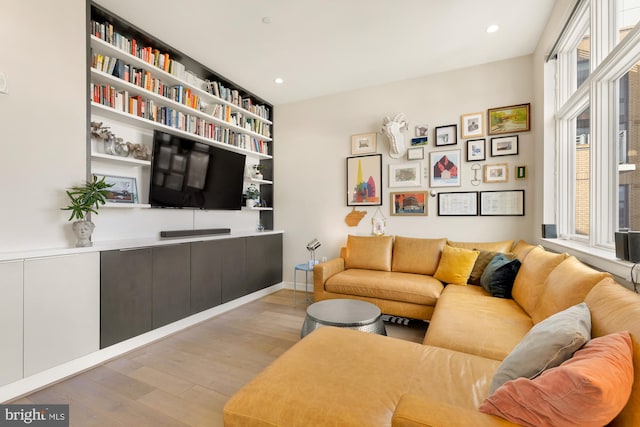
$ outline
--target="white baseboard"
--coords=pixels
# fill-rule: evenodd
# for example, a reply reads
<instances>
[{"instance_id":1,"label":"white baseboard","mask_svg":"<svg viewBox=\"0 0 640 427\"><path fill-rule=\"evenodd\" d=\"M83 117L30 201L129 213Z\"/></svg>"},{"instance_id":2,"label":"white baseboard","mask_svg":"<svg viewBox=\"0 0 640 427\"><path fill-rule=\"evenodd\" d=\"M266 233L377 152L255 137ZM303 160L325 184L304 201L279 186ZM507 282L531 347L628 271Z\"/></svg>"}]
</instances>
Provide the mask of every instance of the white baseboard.
<instances>
[{"instance_id":1,"label":"white baseboard","mask_svg":"<svg viewBox=\"0 0 640 427\"><path fill-rule=\"evenodd\" d=\"M284 288L288 288L287 283L283 282L196 314L100 350L91 353L9 384L0 387L0 402L6 402L31 393L113 359L126 353L180 331L186 328L207 320Z\"/></svg>"}]
</instances>

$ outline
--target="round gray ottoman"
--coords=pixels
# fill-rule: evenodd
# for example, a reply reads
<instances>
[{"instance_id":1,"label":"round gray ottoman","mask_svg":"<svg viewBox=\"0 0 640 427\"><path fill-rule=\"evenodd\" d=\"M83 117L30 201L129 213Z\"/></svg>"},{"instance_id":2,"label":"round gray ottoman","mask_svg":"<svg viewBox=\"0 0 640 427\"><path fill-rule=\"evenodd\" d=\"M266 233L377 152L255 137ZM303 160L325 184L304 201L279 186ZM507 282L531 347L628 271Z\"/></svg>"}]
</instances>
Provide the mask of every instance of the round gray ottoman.
<instances>
[{"instance_id":1,"label":"round gray ottoman","mask_svg":"<svg viewBox=\"0 0 640 427\"><path fill-rule=\"evenodd\" d=\"M314 303L308 307L306 315L301 332L301 338L318 328L324 326L332 326L353 329L375 334L386 335L386 330L382 319L380 310L376 305L363 301L347 299L331 299Z\"/></svg>"}]
</instances>

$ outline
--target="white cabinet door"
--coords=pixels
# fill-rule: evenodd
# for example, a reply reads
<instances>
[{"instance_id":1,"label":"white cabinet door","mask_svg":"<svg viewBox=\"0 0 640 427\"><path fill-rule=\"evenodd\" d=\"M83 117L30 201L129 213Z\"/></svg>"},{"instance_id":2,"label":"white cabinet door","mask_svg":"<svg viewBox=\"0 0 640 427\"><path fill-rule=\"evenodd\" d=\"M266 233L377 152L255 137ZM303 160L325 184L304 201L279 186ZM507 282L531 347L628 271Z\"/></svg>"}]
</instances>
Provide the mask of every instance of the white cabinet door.
<instances>
[{"instance_id":1,"label":"white cabinet door","mask_svg":"<svg viewBox=\"0 0 640 427\"><path fill-rule=\"evenodd\" d=\"M0 386L19 380L23 377L23 260L18 261L0 262Z\"/></svg>"},{"instance_id":2,"label":"white cabinet door","mask_svg":"<svg viewBox=\"0 0 640 427\"><path fill-rule=\"evenodd\" d=\"M24 271L24 377L28 376L98 350L99 346L99 310L100 256L98 251L83 254L26 260Z\"/></svg>"}]
</instances>

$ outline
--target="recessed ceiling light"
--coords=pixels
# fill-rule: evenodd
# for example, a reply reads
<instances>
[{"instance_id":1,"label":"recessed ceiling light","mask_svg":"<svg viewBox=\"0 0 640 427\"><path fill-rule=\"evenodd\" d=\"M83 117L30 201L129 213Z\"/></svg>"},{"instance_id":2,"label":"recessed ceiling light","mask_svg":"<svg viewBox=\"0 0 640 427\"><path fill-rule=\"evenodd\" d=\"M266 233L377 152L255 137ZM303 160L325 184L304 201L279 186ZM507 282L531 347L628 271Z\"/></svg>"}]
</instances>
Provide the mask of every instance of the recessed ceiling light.
<instances>
[{"instance_id":1,"label":"recessed ceiling light","mask_svg":"<svg viewBox=\"0 0 640 427\"><path fill-rule=\"evenodd\" d=\"M270 24L272 21L270 17L266 16L262 18L262 22L265 24Z\"/></svg>"},{"instance_id":2,"label":"recessed ceiling light","mask_svg":"<svg viewBox=\"0 0 640 427\"><path fill-rule=\"evenodd\" d=\"M284 83L284 79L279 77L278 77L274 79L274 82L279 85Z\"/></svg>"},{"instance_id":3,"label":"recessed ceiling light","mask_svg":"<svg viewBox=\"0 0 640 427\"><path fill-rule=\"evenodd\" d=\"M494 33L498 31L499 30L499 26L494 24L489 26L488 26L486 30L487 33Z\"/></svg>"}]
</instances>

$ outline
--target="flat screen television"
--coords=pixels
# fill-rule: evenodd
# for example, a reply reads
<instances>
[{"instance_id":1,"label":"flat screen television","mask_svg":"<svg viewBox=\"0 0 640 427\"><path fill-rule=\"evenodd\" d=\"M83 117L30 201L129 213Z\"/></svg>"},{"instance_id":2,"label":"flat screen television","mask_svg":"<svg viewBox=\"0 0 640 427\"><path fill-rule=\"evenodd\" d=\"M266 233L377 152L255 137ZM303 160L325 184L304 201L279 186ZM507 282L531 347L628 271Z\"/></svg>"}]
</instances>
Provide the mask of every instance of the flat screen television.
<instances>
[{"instance_id":1,"label":"flat screen television","mask_svg":"<svg viewBox=\"0 0 640 427\"><path fill-rule=\"evenodd\" d=\"M152 207L190 208L212 210L241 210L245 165L245 155L237 153L186 138L155 130L153 138L149 200Z\"/></svg>"}]
</instances>

